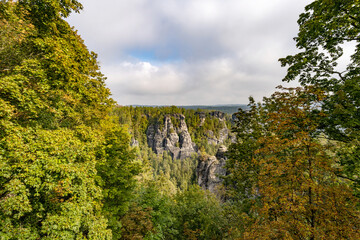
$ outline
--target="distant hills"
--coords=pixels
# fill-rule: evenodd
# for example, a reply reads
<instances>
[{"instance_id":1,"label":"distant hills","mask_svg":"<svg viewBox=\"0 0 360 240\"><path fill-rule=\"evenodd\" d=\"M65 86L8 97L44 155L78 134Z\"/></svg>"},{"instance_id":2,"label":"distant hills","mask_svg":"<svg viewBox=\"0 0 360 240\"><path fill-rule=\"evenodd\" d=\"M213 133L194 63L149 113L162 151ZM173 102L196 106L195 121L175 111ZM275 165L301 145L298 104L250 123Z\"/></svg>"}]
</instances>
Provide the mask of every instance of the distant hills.
<instances>
[{"instance_id":1,"label":"distant hills","mask_svg":"<svg viewBox=\"0 0 360 240\"><path fill-rule=\"evenodd\" d=\"M228 114L232 114L239 111L238 110L239 108L243 109L247 109L248 107L247 105L243 104L227 104L223 105L193 105L175 106L177 107L187 109L195 109L193 110L201 109L215 111L220 111ZM132 105L132 106L155 107L163 107L166 105Z\"/></svg>"},{"instance_id":2,"label":"distant hills","mask_svg":"<svg viewBox=\"0 0 360 240\"><path fill-rule=\"evenodd\" d=\"M212 110L220 111L225 113L232 114L239 111L238 110L239 108L244 109L248 108L247 105L243 104L233 104L229 105L199 105L181 106L177 106L179 107L187 109L202 109L209 110L214 111Z\"/></svg>"}]
</instances>

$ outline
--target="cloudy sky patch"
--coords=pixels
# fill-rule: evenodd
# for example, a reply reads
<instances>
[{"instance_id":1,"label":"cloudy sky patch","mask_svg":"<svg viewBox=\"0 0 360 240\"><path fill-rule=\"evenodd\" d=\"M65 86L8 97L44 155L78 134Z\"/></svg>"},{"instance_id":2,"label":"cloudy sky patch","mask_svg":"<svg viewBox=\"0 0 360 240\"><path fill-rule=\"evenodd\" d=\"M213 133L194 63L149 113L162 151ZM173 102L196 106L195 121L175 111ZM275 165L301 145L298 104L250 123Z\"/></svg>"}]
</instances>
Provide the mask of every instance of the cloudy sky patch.
<instances>
[{"instance_id":1,"label":"cloudy sky patch","mask_svg":"<svg viewBox=\"0 0 360 240\"><path fill-rule=\"evenodd\" d=\"M225 104L246 103L249 96L253 96L258 100L274 91L274 87L282 83L281 79L285 75L286 69L281 68L277 60L296 51L293 39L298 31L297 20L299 15L311 0L255 0L251 1L235 0L135 0L128 1L121 0L83 0L84 10L79 14L73 14L68 20L79 32L89 49L98 53L102 72L108 77L107 84L112 92L114 98L121 105L137 104L172 105Z\"/></svg>"}]
</instances>

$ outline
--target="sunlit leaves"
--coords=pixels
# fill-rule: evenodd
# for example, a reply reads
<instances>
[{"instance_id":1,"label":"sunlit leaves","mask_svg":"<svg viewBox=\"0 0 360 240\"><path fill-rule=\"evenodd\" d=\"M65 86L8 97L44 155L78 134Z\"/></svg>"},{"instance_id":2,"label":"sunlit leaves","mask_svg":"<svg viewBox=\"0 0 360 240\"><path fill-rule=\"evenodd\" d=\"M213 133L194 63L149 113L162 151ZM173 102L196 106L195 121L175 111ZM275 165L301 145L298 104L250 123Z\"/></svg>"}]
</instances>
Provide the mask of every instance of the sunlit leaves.
<instances>
[{"instance_id":1,"label":"sunlit leaves","mask_svg":"<svg viewBox=\"0 0 360 240\"><path fill-rule=\"evenodd\" d=\"M6 222L12 221L12 225L2 226L3 232L16 232L19 224L37 234L44 237L57 236L67 236L71 238L83 235L84 231L92 231L91 226L97 222L105 229L104 218L94 216L100 207L99 202L94 205L94 200L102 198L100 190L94 183L94 178L96 174L95 165L95 156L96 146L101 143L95 139L85 144L76 137L76 132L69 130L30 130L22 128L12 129L7 137L3 138L0 146L2 150L1 158L8 168L3 169L0 176L1 186L1 218ZM43 223L36 228L35 222ZM89 214L95 217L88 218Z\"/></svg>"},{"instance_id":2,"label":"sunlit leaves","mask_svg":"<svg viewBox=\"0 0 360 240\"><path fill-rule=\"evenodd\" d=\"M266 129L270 133L259 139L260 144L252 163L259 166L258 178L252 194L256 197L251 210L256 217L250 228L245 231L245 237L252 239L257 239L262 236L279 239L320 239L324 236L328 239L342 239L358 237L360 233L358 226L360 222L359 214L354 206L358 201L353 196L348 184L336 176L339 170L338 159L333 155L334 149L330 143L319 143L320 137L317 131L319 119L323 117L323 113L318 108L317 102L321 102L324 96L322 92L310 87L304 90L300 88L274 93L271 98L265 99L265 107Z\"/></svg>"},{"instance_id":3,"label":"sunlit leaves","mask_svg":"<svg viewBox=\"0 0 360 240\"><path fill-rule=\"evenodd\" d=\"M129 148L129 140L125 130L115 125L108 115L114 102L109 98L110 92L106 87L94 53L90 53L79 36L62 18L68 16L71 11L78 11L82 8L79 2L72 0L23 1L1 1L0 6L0 24L1 28L0 53L0 215L0 239L7 239L40 239L111 239L111 233L107 225L107 220L102 215L102 203L104 193L108 196L107 189L108 179L98 174L97 163L108 164L114 172L114 183L121 178L120 184L111 188L118 188L118 197L132 189L134 176L138 171L137 165L132 163L133 156ZM125 206L129 196L117 202L119 206Z\"/></svg>"},{"instance_id":4,"label":"sunlit leaves","mask_svg":"<svg viewBox=\"0 0 360 240\"><path fill-rule=\"evenodd\" d=\"M282 66L288 66L287 74L283 81L299 80L302 85L314 84L320 87L328 93L326 98L322 101L322 109L328 115L320 121L321 123L318 128L325 131L327 137L344 143L348 149L353 149L353 154L339 152L341 162L344 166L346 171L343 172L343 176L348 179L352 179L355 188L359 188L359 181L354 168L358 168L359 162L358 154L359 150L360 108L360 83L359 79L360 69L359 61L360 41L360 10L360 2L352 0L329 0L325 1L315 1L305 7L305 13L301 14L298 21L300 29L298 35L295 39L297 46L301 51L299 53L280 59ZM345 47L353 46L350 59L342 58ZM342 70L338 65L341 62L346 65Z\"/></svg>"}]
</instances>

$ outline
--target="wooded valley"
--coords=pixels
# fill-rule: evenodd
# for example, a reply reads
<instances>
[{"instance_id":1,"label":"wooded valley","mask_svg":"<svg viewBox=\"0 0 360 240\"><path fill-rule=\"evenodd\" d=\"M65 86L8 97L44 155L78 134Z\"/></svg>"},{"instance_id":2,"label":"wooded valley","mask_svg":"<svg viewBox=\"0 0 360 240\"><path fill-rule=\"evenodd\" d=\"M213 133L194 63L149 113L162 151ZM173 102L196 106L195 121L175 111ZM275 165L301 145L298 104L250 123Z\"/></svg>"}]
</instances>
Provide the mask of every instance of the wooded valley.
<instances>
[{"instance_id":1,"label":"wooded valley","mask_svg":"<svg viewBox=\"0 0 360 240\"><path fill-rule=\"evenodd\" d=\"M250 96L248 106L232 115L218 111L175 107L144 107L123 106L113 100L95 53L89 50L77 32L64 20L73 12L79 12L83 6L76 0L18 0L14 1L0 1L0 239L215 239L360 239L360 65L360 2L353 0L316 0L307 6L298 21L300 29L295 41L299 52L278 60L288 70L283 82L299 81L301 86L292 88L279 86L271 96L258 103ZM356 45L345 71L338 71L336 65L343 53L343 45L350 42Z\"/></svg>"}]
</instances>

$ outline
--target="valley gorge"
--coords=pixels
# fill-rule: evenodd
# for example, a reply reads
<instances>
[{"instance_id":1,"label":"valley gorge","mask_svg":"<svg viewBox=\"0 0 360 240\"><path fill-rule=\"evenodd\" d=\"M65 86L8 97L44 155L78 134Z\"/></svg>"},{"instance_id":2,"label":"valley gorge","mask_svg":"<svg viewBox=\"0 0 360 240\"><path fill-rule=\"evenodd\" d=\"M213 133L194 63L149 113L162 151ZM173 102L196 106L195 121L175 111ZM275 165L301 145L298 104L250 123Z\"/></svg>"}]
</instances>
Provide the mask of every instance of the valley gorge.
<instances>
[{"instance_id":1,"label":"valley gorge","mask_svg":"<svg viewBox=\"0 0 360 240\"><path fill-rule=\"evenodd\" d=\"M222 181L221 177L226 174L225 166L227 146L236 140L231 132L231 116L219 111L191 110L171 109L167 108L161 109L162 113L155 113L158 109L122 107L122 112L125 112L124 108L134 112L130 116L135 116L125 122L129 126L132 139L131 143L133 147L140 149L140 153L145 149L149 149L154 154L147 154L148 159L153 169L155 178L164 174L167 178L180 188L185 180L187 186L193 184L197 184L203 189L219 195L218 188ZM187 179L179 179L178 175L184 175L188 175ZM139 131L139 126L142 126L141 131ZM141 118L143 123L138 122Z\"/></svg>"}]
</instances>

